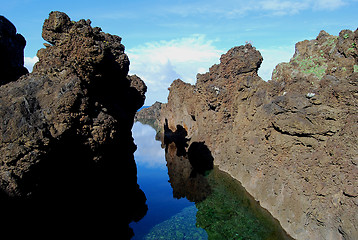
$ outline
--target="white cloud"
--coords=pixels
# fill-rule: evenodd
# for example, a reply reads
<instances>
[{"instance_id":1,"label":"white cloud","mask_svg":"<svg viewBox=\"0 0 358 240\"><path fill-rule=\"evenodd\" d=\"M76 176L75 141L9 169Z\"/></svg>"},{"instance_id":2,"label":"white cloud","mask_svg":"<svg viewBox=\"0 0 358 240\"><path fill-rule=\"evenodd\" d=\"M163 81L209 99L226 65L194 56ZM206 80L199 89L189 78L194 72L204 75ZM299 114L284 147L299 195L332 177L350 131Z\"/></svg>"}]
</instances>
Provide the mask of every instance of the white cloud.
<instances>
[{"instance_id":1,"label":"white cloud","mask_svg":"<svg viewBox=\"0 0 358 240\"><path fill-rule=\"evenodd\" d=\"M35 57L30 58L32 57L25 57L24 60L24 64L26 68L27 68L29 72L32 72L34 64L39 60L37 56L33 56Z\"/></svg>"},{"instance_id":2,"label":"white cloud","mask_svg":"<svg viewBox=\"0 0 358 240\"><path fill-rule=\"evenodd\" d=\"M156 167L166 168L165 151L161 147L161 142L155 140L156 131L148 125L144 125L136 121L132 129L134 139L137 146L137 150L134 154L137 164L144 165L148 167L153 167L158 168Z\"/></svg>"},{"instance_id":3,"label":"white cloud","mask_svg":"<svg viewBox=\"0 0 358 240\"><path fill-rule=\"evenodd\" d=\"M347 4L348 3L342 0L317 0L315 1L314 2L314 8L320 10L334 10L343 6Z\"/></svg>"},{"instance_id":4,"label":"white cloud","mask_svg":"<svg viewBox=\"0 0 358 240\"><path fill-rule=\"evenodd\" d=\"M347 4L347 1L341 0L303 0L299 1L295 0L270 0L268 1L261 1L259 2L257 10L263 10L271 13L275 15L290 15L297 14L302 11L307 10L334 10L339 8Z\"/></svg>"},{"instance_id":5,"label":"white cloud","mask_svg":"<svg viewBox=\"0 0 358 240\"><path fill-rule=\"evenodd\" d=\"M214 0L212 1L203 1L195 2L195 5L191 4L180 4L163 7L164 12L177 15L184 17L196 15L212 15L230 18L242 17L254 13L273 15L277 16L298 14L302 11L309 10L334 10L348 4L351 0L278 0L264 0L260 1L248 0L228 0L224 1Z\"/></svg>"},{"instance_id":6,"label":"white cloud","mask_svg":"<svg viewBox=\"0 0 358 240\"><path fill-rule=\"evenodd\" d=\"M258 72L259 76L264 80L266 81L270 80L272 76L272 72L276 66L278 64L284 62L289 62L293 55L295 50L294 46L293 45L291 46L283 46L275 48L265 49L258 49L263 57L263 62Z\"/></svg>"},{"instance_id":7,"label":"white cloud","mask_svg":"<svg viewBox=\"0 0 358 240\"><path fill-rule=\"evenodd\" d=\"M204 35L194 35L184 38L176 39L169 41L163 41L147 43L136 48L127 50L127 53L131 61L130 70L130 74L136 74L143 79L148 87L146 105L152 105L156 100L166 102L168 91L167 89L174 80L179 78L186 82L194 84L196 81L196 74L199 72L206 72L214 64L219 62L220 55L224 52L215 47L212 41L206 39Z\"/></svg>"},{"instance_id":8,"label":"white cloud","mask_svg":"<svg viewBox=\"0 0 358 240\"><path fill-rule=\"evenodd\" d=\"M290 14L290 15L299 13L302 10L306 10L309 6L309 2L307 1L287 1L275 0L271 0L269 1L263 1L259 2L259 8L262 10L270 12L274 14L275 15L285 15Z\"/></svg>"}]
</instances>

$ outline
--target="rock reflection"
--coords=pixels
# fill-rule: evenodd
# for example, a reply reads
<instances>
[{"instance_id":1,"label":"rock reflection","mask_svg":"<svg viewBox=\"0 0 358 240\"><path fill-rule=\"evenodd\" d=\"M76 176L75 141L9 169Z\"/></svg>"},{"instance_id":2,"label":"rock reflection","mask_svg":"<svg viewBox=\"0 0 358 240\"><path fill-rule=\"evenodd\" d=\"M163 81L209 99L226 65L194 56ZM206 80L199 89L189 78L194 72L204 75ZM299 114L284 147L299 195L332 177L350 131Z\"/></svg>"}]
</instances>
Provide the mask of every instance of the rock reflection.
<instances>
[{"instance_id":1,"label":"rock reflection","mask_svg":"<svg viewBox=\"0 0 358 240\"><path fill-rule=\"evenodd\" d=\"M168 126L168 121L169 120L165 119L164 132L164 143L166 147L166 152L168 147L170 143L175 143L177 150L176 152L177 156L186 156L186 149L188 146L188 141L191 140L185 137L187 137L187 133L186 129L182 126L177 124L177 128L175 132L172 131Z\"/></svg>"},{"instance_id":2,"label":"rock reflection","mask_svg":"<svg viewBox=\"0 0 358 240\"><path fill-rule=\"evenodd\" d=\"M209 239L291 239L276 220L252 198L240 184L228 175L215 168L213 164L214 159L210 151L204 142L192 142L188 148L190 140L186 138L187 134L184 128L178 125L175 133L166 127L165 129L166 149L166 158L168 170L169 181L173 189L173 196L178 199L185 198L195 203L198 212L196 214L196 227L205 229Z\"/></svg>"},{"instance_id":3,"label":"rock reflection","mask_svg":"<svg viewBox=\"0 0 358 240\"><path fill-rule=\"evenodd\" d=\"M143 237L138 239L239 239L292 240L281 227L277 220L272 217L269 212L262 208L258 202L247 193L240 183L227 174L214 167L213 164L214 159L209 149L204 142L193 142L187 138L187 133L184 127L178 125L176 130L173 131L166 127L165 136L160 137L167 140L162 145L165 150L166 165L168 170L169 182L172 188L173 197L177 199L186 199L196 204L183 209L166 220L155 224ZM162 212L165 212L165 208L161 205L158 209ZM173 200L170 192L170 199Z\"/></svg>"},{"instance_id":4,"label":"rock reflection","mask_svg":"<svg viewBox=\"0 0 358 240\"><path fill-rule=\"evenodd\" d=\"M164 140L169 179L169 181L173 189L173 196L178 199L182 198L186 198L190 201L195 202L201 202L211 193L211 189L204 175L213 168L213 158L210 151L204 142L193 142L189 147L188 142L191 140L187 138L187 130L179 124L174 132L169 128L167 119L165 119L164 132Z\"/></svg>"},{"instance_id":5,"label":"rock reflection","mask_svg":"<svg viewBox=\"0 0 358 240\"><path fill-rule=\"evenodd\" d=\"M209 184L207 180L200 169L199 171L195 169L189 160L188 154L184 154L184 156L178 156L178 150L175 143L173 142L167 145L166 152L166 158L168 170L168 174L170 179L169 181L173 189L173 197L178 199L182 198L186 198L190 201L198 203L202 201L211 194L211 189Z\"/></svg>"}]
</instances>

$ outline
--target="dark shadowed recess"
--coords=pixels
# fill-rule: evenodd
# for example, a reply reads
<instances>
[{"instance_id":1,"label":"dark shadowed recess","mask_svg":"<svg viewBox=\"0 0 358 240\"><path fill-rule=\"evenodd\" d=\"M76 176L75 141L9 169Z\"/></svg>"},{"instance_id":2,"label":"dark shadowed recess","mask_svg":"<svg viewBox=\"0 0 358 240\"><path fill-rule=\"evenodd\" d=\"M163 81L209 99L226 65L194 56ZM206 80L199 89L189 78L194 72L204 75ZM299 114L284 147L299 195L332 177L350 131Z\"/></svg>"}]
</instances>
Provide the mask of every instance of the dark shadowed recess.
<instances>
[{"instance_id":1,"label":"dark shadowed recess","mask_svg":"<svg viewBox=\"0 0 358 240\"><path fill-rule=\"evenodd\" d=\"M125 155L126 151L120 151L131 146L119 143L102 149L105 154L101 162L94 162L84 153L88 152L83 145L78 144L78 139L68 136L65 141L61 141L50 153L47 162L40 164L31 174L37 178L26 177L26 183L22 186L34 189L29 185L37 184L37 189L27 198L12 198L2 193L0 197L2 207L1 220L7 227L2 231L10 232L16 229L22 229L18 234L29 236L37 236L41 237L48 236L105 236L118 237L122 239L129 239L133 234L128 225L132 220L137 221L143 217L148 209L145 203L145 196L136 183L136 167L132 154Z\"/></svg>"},{"instance_id":2,"label":"dark shadowed recess","mask_svg":"<svg viewBox=\"0 0 358 240\"><path fill-rule=\"evenodd\" d=\"M164 141L166 152L166 158L168 170L169 180L173 189L173 196L179 199L184 197L193 202L201 202L208 196L211 194L211 189L205 177L213 168L213 163L214 159L210 151L204 142L194 142L188 145L190 139L186 138L188 132L181 125L177 125L177 128L175 132L169 129L167 119L164 128Z\"/></svg>"},{"instance_id":3,"label":"dark shadowed recess","mask_svg":"<svg viewBox=\"0 0 358 240\"><path fill-rule=\"evenodd\" d=\"M166 157L167 165L168 169L169 181L173 190L173 197L178 199L185 198L192 202L197 203L202 201L206 199L211 193L211 188L205 176L200 172L204 172L206 173L212 169L207 169L203 166L196 166L200 164L198 161L194 167L191 163L188 155L184 156L177 156L175 151L177 150L174 143L171 143L166 153Z\"/></svg>"},{"instance_id":4,"label":"dark shadowed recess","mask_svg":"<svg viewBox=\"0 0 358 240\"><path fill-rule=\"evenodd\" d=\"M207 171L212 170L214 166L213 164L214 160L213 156L208 148L205 144L205 142L193 142L190 146L188 150L188 158L193 168L193 172L191 173L195 176L198 173L204 175L206 175Z\"/></svg>"},{"instance_id":5,"label":"dark shadowed recess","mask_svg":"<svg viewBox=\"0 0 358 240\"><path fill-rule=\"evenodd\" d=\"M50 149L46 149L44 160L35 165L20 179L16 179L22 193L27 193L28 196L12 197L3 192L0 193L1 216L0 221L3 231L10 233L19 229L18 235L43 237L50 236L107 237L116 237L120 239L129 239L134 234L128 225L131 221L139 221L147 212L146 197L137 184L137 171L133 153L136 147L131 136L130 127L133 121L134 111L131 116L122 113L138 107L130 104L123 105L117 104L115 100L123 100L127 95L123 94L115 99L103 89L99 87L94 92L94 88L89 88L89 94L93 102L97 101L107 108L107 112L118 119L119 132L111 142L98 146L94 154L89 145L83 144L86 138L76 133L81 127L78 123L73 123L70 129L58 139L51 138ZM30 118L34 118L37 107L35 100L29 102ZM134 88L130 88L128 95L138 94ZM93 161L93 155L102 156L99 161ZM113 89L121 89L119 85Z\"/></svg>"}]
</instances>

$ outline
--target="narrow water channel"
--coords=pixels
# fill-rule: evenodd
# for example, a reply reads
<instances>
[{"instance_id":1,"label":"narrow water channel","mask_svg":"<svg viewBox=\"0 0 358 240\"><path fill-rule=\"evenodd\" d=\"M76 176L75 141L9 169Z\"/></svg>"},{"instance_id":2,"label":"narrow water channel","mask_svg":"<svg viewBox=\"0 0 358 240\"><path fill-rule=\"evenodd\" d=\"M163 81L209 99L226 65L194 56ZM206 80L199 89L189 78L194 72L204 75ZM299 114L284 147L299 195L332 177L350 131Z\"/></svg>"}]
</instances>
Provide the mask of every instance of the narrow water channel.
<instances>
[{"instance_id":1,"label":"narrow water channel","mask_svg":"<svg viewBox=\"0 0 358 240\"><path fill-rule=\"evenodd\" d=\"M215 167L211 171L199 172L194 171L186 155L178 154L174 143L162 148L162 143L155 140L156 131L151 127L137 122L133 128L133 136L138 148L135 154L138 172L138 183L145 194L147 198L148 211L145 217L138 222L129 224L135 235L132 239L136 240L159 239L261 239L291 239L284 231L276 220L252 198L238 182L228 175Z\"/></svg>"}]
</instances>

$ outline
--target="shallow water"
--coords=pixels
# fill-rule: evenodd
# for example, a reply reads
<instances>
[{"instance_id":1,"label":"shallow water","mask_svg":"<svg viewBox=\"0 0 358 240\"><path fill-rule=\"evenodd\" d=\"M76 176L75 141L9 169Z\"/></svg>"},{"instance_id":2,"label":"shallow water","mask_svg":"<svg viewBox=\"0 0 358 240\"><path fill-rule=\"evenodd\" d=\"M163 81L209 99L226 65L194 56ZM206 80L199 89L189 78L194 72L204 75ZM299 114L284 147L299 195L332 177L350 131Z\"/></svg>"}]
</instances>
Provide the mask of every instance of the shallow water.
<instances>
[{"instance_id":1,"label":"shallow water","mask_svg":"<svg viewBox=\"0 0 358 240\"><path fill-rule=\"evenodd\" d=\"M239 183L227 174L214 167L214 169L201 174L195 172L186 156L177 156L175 146L172 142L166 150L161 147L161 143L155 140L155 130L149 126L137 122L133 128L133 136L138 147L135 156L138 172L138 183L145 194L147 198L148 211L145 217L136 223L134 222L129 225L133 229L135 236L131 239L262 239L291 239L282 229L276 220L251 197Z\"/></svg>"}]
</instances>

